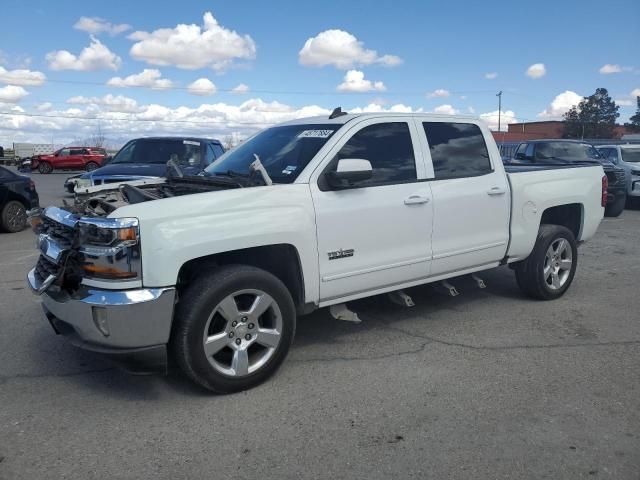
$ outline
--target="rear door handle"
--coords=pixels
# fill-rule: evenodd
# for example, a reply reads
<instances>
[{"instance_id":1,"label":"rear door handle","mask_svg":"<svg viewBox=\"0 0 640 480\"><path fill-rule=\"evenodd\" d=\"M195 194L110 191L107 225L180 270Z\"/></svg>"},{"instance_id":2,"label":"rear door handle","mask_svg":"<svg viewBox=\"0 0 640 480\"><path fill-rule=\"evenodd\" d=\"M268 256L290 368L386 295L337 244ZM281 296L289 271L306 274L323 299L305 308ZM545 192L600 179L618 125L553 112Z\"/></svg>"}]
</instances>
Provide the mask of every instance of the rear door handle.
<instances>
[{"instance_id":1,"label":"rear door handle","mask_svg":"<svg viewBox=\"0 0 640 480\"><path fill-rule=\"evenodd\" d=\"M492 187L491 189L487 191L487 194L491 196L502 195L506 193L506 190L500 187Z\"/></svg>"},{"instance_id":2,"label":"rear door handle","mask_svg":"<svg viewBox=\"0 0 640 480\"><path fill-rule=\"evenodd\" d=\"M429 197L418 195L412 195L410 196L404 200L404 204L406 205L410 205L423 204L427 203L430 201Z\"/></svg>"}]
</instances>

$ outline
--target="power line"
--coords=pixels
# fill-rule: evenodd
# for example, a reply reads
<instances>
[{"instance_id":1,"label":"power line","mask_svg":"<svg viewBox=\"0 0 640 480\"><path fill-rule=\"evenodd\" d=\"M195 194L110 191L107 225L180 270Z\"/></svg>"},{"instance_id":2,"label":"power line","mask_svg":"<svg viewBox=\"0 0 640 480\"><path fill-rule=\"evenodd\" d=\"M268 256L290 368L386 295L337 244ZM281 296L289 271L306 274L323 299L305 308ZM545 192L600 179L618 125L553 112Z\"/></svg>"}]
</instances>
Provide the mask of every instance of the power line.
<instances>
[{"instance_id":1,"label":"power line","mask_svg":"<svg viewBox=\"0 0 640 480\"><path fill-rule=\"evenodd\" d=\"M142 118L115 118L92 116L93 117L86 116L58 115L37 114L22 112L0 112L0 115L13 116L35 117L44 118L59 118L75 120L87 120L110 121L139 122L164 123L195 124L207 125L214 124L225 124L254 125L252 126L273 124L273 122L245 122L229 120L212 119L208 121L176 120L140 119ZM290 113L288 112L276 112L279 113Z\"/></svg>"}]
</instances>

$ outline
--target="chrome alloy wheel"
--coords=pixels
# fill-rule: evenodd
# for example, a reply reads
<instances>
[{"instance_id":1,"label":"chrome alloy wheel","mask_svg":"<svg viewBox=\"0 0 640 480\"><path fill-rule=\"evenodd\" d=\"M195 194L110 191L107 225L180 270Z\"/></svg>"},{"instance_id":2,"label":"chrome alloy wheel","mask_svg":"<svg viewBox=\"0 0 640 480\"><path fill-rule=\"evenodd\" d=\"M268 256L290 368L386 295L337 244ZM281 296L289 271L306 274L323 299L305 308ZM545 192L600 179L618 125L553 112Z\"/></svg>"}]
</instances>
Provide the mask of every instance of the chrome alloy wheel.
<instances>
[{"instance_id":1,"label":"chrome alloy wheel","mask_svg":"<svg viewBox=\"0 0 640 480\"><path fill-rule=\"evenodd\" d=\"M209 363L219 372L230 377L241 377L254 373L267 363L274 354L281 340L282 326L282 314L275 300L262 290L239 290L224 298L213 310L206 323L203 338L204 351Z\"/></svg>"},{"instance_id":2,"label":"chrome alloy wheel","mask_svg":"<svg viewBox=\"0 0 640 480\"><path fill-rule=\"evenodd\" d=\"M565 239L561 237L552 242L546 253L543 270L544 279L548 287L552 290L557 290L563 287L569 278L572 266L572 251L570 243Z\"/></svg>"}]
</instances>

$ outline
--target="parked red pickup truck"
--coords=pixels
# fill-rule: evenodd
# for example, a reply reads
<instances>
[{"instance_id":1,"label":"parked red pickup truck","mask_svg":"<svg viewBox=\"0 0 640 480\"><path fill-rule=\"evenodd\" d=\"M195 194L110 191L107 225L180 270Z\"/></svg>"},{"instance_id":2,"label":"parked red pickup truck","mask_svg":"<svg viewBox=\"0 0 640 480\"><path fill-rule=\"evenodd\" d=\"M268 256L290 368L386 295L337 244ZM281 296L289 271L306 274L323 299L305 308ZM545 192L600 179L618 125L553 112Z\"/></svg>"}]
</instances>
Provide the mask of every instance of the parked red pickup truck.
<instances>
[{"instance_id":1,"label":"parked red pickup truck","mask_svg":"<svg viewBox=\"0 0 640 480\"><path fill-rule=\"evenodd\" d=\"M78 169L90 171L100 167L104 159L107 156L105 148L93 147L65 147L51 154L43 155L37 155L32 157L31 168L36 169L43 174L51 173L55 169Z\"/></svg>"}]
</instances>

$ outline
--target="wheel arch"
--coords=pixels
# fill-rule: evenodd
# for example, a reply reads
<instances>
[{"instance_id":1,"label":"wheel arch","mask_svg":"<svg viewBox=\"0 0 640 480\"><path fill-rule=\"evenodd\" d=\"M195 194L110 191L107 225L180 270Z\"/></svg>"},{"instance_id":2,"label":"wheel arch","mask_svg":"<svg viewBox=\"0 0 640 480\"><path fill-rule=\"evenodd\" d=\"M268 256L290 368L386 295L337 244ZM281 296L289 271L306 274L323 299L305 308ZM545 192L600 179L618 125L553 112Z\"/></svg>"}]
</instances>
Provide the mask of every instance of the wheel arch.
<instances>
[{"instance_id":1,"label":"wheel arch","mask_svg":"<svg viewBox=\"0 0 640 480\"><path fill-rule=\"evenodd\" d=\"M201 274L223 265L248 265L260 268L272 274L282 281L289 291L299 314L307 313L309 307L306 303L305 287L302 266L299 253L292 244L274 244L262 246L245 248L213 254L192 259L184 263L179 270L177 285L178 291L184 288Z\"/></svg>"},{"instance_id":2,"label":"wheel arch","mask_svg":"<svg viewBox=\"0 0 640 480\"><path fill-rule=\"evenodd\" d=\"M567 228L573 233L576 240L581 238L584 220L584 205L580 203L571 203L569 204L556 205L547 208L543 211L541 216L540 225L550 224L563 226Z\"/></svg>"}]
</instances>

